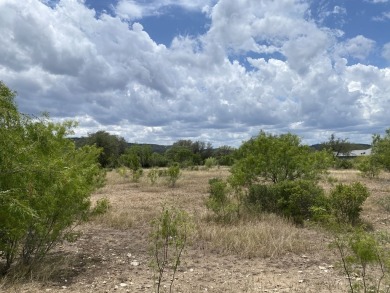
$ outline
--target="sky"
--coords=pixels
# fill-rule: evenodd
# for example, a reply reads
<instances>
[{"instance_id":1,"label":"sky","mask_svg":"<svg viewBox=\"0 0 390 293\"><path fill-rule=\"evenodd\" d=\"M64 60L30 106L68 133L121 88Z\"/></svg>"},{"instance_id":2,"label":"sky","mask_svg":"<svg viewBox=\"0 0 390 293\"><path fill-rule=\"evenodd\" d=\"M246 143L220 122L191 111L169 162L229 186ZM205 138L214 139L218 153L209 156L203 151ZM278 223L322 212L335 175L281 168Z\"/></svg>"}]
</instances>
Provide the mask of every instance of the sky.
<instances>
[{"instance_id":1,"label":"sky","mask_svg":"<svg viewBox=\"0 0 390 293\"><path fill-rule=\"evenodd\" d=\"M100 130L124 137L128 142L149 143L168 145L180 139L199 140L212 143L215 147L225 145L237 147L243 142L263 130L271 134L293 133L301 137L304 144L312 144L326 141L331 135L354 142L370 143L373 133L383 134L390 126L390 0L142 0L0 0L0 80L18 93L16 101L21 112L34 115L47 111L54 121L75 120L80 123L74 134L81 137Z\"/></svg>"}]
</instances>

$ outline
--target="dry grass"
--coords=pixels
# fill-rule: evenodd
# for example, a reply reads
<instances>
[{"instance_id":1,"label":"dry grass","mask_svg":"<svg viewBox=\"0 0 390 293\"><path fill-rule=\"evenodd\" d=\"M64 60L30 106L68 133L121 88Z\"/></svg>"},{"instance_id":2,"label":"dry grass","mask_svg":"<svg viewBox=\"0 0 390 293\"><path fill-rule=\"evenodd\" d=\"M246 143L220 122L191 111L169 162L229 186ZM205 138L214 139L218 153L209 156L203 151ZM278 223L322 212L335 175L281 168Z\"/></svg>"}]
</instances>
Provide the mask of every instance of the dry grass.
<instances>
[{"instance_id":1,"label":"dry grass","mask_svg":"<svg viewBox=\"0 0 390 293\"><path fill-rule=\"evenodd\" d=\"M204 292L207 287L210 292L273 292L277 289L281 292L346 292L345 280L341 273L333 271L325 275L317 268L325 263L334 264L337 258L328 248L329 240L324 233L315 228L298 228L286 220L274 215L263 215L253 219L243 219L233 224L224 225L211 220L210 213L205 206L205 200L208 195L208 181L212 178L227 178L230 174L228 168L214 168L209 170L183 171L174 189L170 188L162 178L153 186L147 176L147 170L138 183L131 182L131 178L123 178L115 171L107 172L107 185L93 195L92 201L107 197L111 205L109 212L97 218L90 224L81 227L85 234L84 239L73 244L64 245L63 251L70 254L69 263L54 262L45 266L39 279L53 283L53 277L67 275L56 269L68 266L68 270L72 271L73 262L78 262L74 255L96 256L103 268L101 272L92 264L82 269L79 277L75 276L80 284L75 284L71 292L111 292L114 285L121 282L134 283L138 281L144 284L150 282L151 274L147 265L149 256L146 250L149 244L148 235L151 220L159 214L163 206L173 206L187 211L193 220L195 227L190 246L183 263L184 271L179 274L177 284L178 291L185 293ZM389 231L390 215L384 208L383 200L390 194L390 174L382 173L378 179L362 178L357 171L343 170L331 170L329 175L333 180L324 180L321 184L328 190L338 183L349 183L360 181L367 186L371 194L364 207L363 215L366 220L372 223L375 229ZM44 292L48 287L35 279L26 283L19 281L9 287L0 281L0 291L9 292ZM127 262L126 254L130 251L146 264L137 268L131 267ZM112 287L107 289L102 284L102 279L109 284L108 272L118 277L112 279ZM130 292L152 292L142 285L136 289L128 288ZM62 292L61 286L69 284L61 283L53 292ZM324 288L323 283L325 278L330 288ZM196 268L191 274L189 268ZM302 279L304 283L297 283Z\"/></svg>"},{"instance_id":2,"label":"dry grass","mask_svg":"<svg viewBox=\"0 0 390 293\"><path fill-rule=\"evenodd\" d=\"M252 221L241 221L232 225L220 225L213 223L201 223L198 227L198 241L205 242L209 245L212 250L225 254L234 254L245 258L262 257L268 257L273 258L281 256L289 252L296 254L307 253L313 249L308 240L306 231L298 228L286 220L277 216L271 214L269 215L264 215L260 218Z\"/></svg>"},{"instance_id":3,"label":"dry grass","mask_svg":"<svg viewBox=\"0 0 390 293\"><path fill-rule=\"evenodd\" d=\"M289 253L299 254L307 252L313 248L307 240L307 230L299 229L286 220L274 215L264 215L255 219L243 220L233 225L222 225L209 220L210 212L206 210L204 202L208 194L208 180L215 177L225 178L230 174L227 168L214 168L209 170L191 171L184 171L175 188L171 188L162 180L152 186L146 175L137 183L133 183L129 179L121 178L119 174L114 171L107 174L107 186L95 196L95 200L103 196L108 198L112 206L109 212L96 220L99 224L117 229L148 229L145 224L149 223L161 210L162 206L173 206L185 210L191 215L196 226L194 240L195 246L202 246L214 251L224 254L234 254L244 257L277 257Z\"/></svg>"}]
</instances>

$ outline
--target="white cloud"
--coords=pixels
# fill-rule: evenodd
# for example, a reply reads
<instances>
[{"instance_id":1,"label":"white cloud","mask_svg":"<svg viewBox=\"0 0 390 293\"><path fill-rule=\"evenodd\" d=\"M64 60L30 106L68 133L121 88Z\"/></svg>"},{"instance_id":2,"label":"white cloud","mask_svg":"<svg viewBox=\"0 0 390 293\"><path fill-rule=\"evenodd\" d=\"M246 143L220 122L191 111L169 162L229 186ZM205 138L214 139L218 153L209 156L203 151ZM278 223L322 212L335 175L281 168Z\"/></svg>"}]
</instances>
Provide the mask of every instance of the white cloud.
<instances>
[{"instance_id":1,"label":"white cloud","mask_svg":"<svg viewBox=\"0 0 390 293\"><path fill-rule=\"evenodd\" d=\"M118 3L115 10L117 15L118 15L122 18L131 20L138 19L142 18L144 16L145 10L142 6L138 4L134 1L124 0L122 0L118 2Z\"/></svg>"},{"instance_id":2,"label":"white cloud","mask_svg":"<svg viewBox=\"0 0 390 293\"><path fill-rule=\"evenodd\" d=\"M384 111L390 107L386 94L390 91L390 69L363 65L348 66L348 57L364 59L374 47L374 42L360 35L339 45L333 31L318 26L307 18L308 3L299 0L261 1L254 0L240 1L221 0L214 7L210 1L178 1L183 7L200 9L208 5L212 23L209 32L198 38L178 37L173 40L171 47L156 44L140 24L124 21L121 17L102 14L98 17L80 1L63 0L51 8L36 0L25 1L8 0L0 2L0 32L4 46L0 46L0 80L19 92L18 102L22 111L35 114L47 110L57 119L74 117L80 121L79 134L85 134L102 128L125 137L130 141L162 143L170 143L181 138L210 140L217 145L226 144L237 145L263 128L273 132L294 130L309 140L318 139L322 133L334 132L338 129L351 133L367 131L368 139L372 133L365 127L388 127L390 119ZM246 58L254 70L250 71L234 59L238 52L256 51L261 57ZM126 1L135 5L129 8L125 18L136 18L149 12L135 2ZM156 1L149 5L174 5L173 1ZM388 59L387 44L382 55Z\"/></svg>"},{"instance_id":3,"label":"white cloud","mask_svg":"<svg viewBox=\"0 0 390 293\"><path fill-rule=\"evenodd\" d=\"M373 50L376 44L376 42L361 35L359 35L342 43L338 45L336 50L337 54L341 55L342 56L350 56L359 60L363 60L367 58Z\"/></svg>"},{"instance_id":4,"label":"white cloud","mask_svg":"<svg viewBox=\"0 0 390 293\"><path fill-rule=\"evenodd\" d=\"M388 61L390 62L390 42L388 43L387 43L383 46L382 53L383 58L384 58Z\"/></svg>"},{"instance_id":5,"label":"white cloud","mask_svg":"<svg viewBox=\"0 0 390 293\"><path fill-rule=\"evenodd\" d=\"M177 6L187 10L198 11L202 12L207 13L214 0L200 0L196 1L188 0L154 0L146 2L142 1L130 0L119 0L115 7L115 11L117 15L121 17L122 19L133 20L139 19L146 16L157 15L161 14L163 9L167 7L173 6Z\"/></svg>"},{"instance_id":6,"label":"white cloud","mask_svg":"<svg viewBox=\"0 0 390 293\"><path fill-rule=\"evenodd\" d=\"M374 22L375 21L382 22L388 21L390 18L390 11L385 11L387 12L381 12L383 13L379 16L377 16L373 17Z\"/></svg>"},{"instance_id":7,"label":"white cloud","mask_svg":"<svg viewBox=\"0 0 390 293\"><path fill-rule=\"evenodd\" d=\"M390 1L388 0L367 0L370 2L375 4L382 3L386 3Z\"/></svg>"}]
</instances>

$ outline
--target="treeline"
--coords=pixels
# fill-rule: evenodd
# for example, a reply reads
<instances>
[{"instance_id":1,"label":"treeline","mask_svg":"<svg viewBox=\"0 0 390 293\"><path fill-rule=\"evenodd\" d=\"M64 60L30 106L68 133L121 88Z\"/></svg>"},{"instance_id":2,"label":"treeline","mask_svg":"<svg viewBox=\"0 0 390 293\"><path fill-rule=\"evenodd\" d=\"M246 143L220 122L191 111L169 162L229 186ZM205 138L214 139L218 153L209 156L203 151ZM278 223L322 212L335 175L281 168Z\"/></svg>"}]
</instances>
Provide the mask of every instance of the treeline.
<instances>
[{"instance_id":1,"label":"treeline","mask_svg":"<svg viewBox=\"0 0 390 293\"><path fill-rule=\"evenodd\" d=\"M139 144L129 143L122 137L111 134L105 131L98 131L87 136L89 137L73 138L77 147L82 147L87 145L99 147L102 151L99 157L99 162L102 167L107 168L116 168L122 166L126 166L130 164L139 164L142 168L161 167L165 167L176 163L183 167L188 167L204 165L205 161L210 158L214 158L217 165L222 165L229 166L233 164L233 154L235 149L229 146L224 146L217 148L213 148L212 144L208 142L187 140L178 140L170 146L165 146L153 144Z\"/></svg>"}]
</instances>

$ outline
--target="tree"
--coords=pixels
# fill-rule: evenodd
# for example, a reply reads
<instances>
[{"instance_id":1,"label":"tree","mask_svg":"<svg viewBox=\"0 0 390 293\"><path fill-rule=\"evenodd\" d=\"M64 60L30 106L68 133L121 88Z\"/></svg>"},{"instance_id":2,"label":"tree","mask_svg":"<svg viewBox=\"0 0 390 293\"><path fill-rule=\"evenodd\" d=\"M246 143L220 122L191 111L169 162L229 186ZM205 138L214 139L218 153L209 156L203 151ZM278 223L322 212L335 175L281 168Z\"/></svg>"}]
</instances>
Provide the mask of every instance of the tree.
<instances>
[{"instance_id":1,"label":"tree","mask_svg":"<svg viewBox=\"0 0 390 293\"><path fill-rule=\"evenodd\" d=\"M234 148L224 145L226 146L222 146L214 150L213 155L217 160L219 165L231 166L234 162L233 154L235 150Z\"/></svg>"},{"instance_id":2,"label":"tree","mask_svg":"<svg viewBox=\"0 0 390 293\"><path fill-rule=\"evenodd\" d=\"M168 160L169 161L178 163L183 166L186 165L193 165L194 163L194 155L190 148L186 146L176 145L174 145L166 151L165 155Z\"/></svg>"},{"instance_id":3,"label":"tree","mask_svg":"<svg viewBox=\"0 0 390 293\"><path fill-rule=\"evenodd\" d=\"M168 163L168 162L167 158L163 155L160 154L156 152L155 152L151 154L150 163L152 167L166 167Z\"/></svg>"},{"instance_id":4,"label":"tree","mask_svg":"<svg viewBox=\"0 0 390 293\"><path fill-rule=\"evenodd\" d=\"M390 128L388 129L387 129L385 134L382 138L380 135L374 135L373 138L372 157L376 164L378 164L383 167L386 171L390 171Z\"/></svg>"},{"instance_id":5,"label":"tree","mask_svg":"<svg viewBox=\"0 0 390 293\"><path fill-rule=\"evenodd\" d=\"M234 185L250 185L257 182L268 181L275 183L287 180L306 179L315 179L328 168L331 162L331 158L328 152L324 151L312 151L309 146L302 145L299 137L290 133L279 135L272 135L261 131L259 135L242 144L236 153L236 162L233 166L231 172L232 172L231 181Z\"/></svg>"},{"instance_id":6,"label":"tree","mask_svg":"<svg viewBox=\"0 0 390 293\"><path fill-rule=\"evenodd\" d=\"M345 155L349 155L351 153L352 149L352 144L346 139L336 138L335 134L331 134L331 135L328 141L323 143L323 148L327 149L333 152L334 156L337 157L341 154Z\"/></svg>"},{"instance_id":7,"label":"tree","mask_svg":"<svg viewBox=\"0 0 390 293\"><path fill-rule=\"evenodd\" d=\"M126 156L127 155L134 155L138 157L140 163L143 168L151 167L152 163L151 162L152 150L151 146L147 145L133 145L125 151Z\"/></svg>"},{"instance_id":8,"label":"tree","mask_svg":"<svg viewBox=\"0 0 390 293\"><path fill-rule=\"evenodd\" d=\"M203 141L197 141L193 142L192 140L179 140L173 144L172 149L175 150L179 150L180 148L184 149L185 148L189 150L192 154L192 158L191 161L195 164L201 165L205 159L206 159L212 156L213 149L211 143L201 142ZM175 161L178 162L180 161Z\"/></svg>"},{"instance_id":9,"label":"tree","mask_svg":"<svg viewBox=\"0 0 390 293\"><path fill-rule=\"evenodd\" d=\"M87 218L90 212L90 195L102 182L104 174L100 168L97 160L100 152L96 147L88 146L76 148L74 143L67 138L75 126L75 122L53 123L45 116L39 119L30 117L19 113L14 100L16 94L0 82L0 230L0 260L5 260L4 266L0 268L1 273L7 273L13 263L22 263L31 268L40 261L54 245L65 239L71 239L75 236L72 229L74 225Z\"/></svg>"},{"instance_id":10,"label":"tree","mask_svg":"<svg viewBox=\"0 0 390 293\"><path fill-rule=\"evenodd\" d=\"M103 149L99 157L99 161L102 167L107 168L116 168L119 164L119 157L124 153L127 148L127 144L123 137L116 136L109 133L105 131L99 131L88 135L88 138L84 141L82 145L94 145L98 147Z\"/></svg>"}]
</instances>

